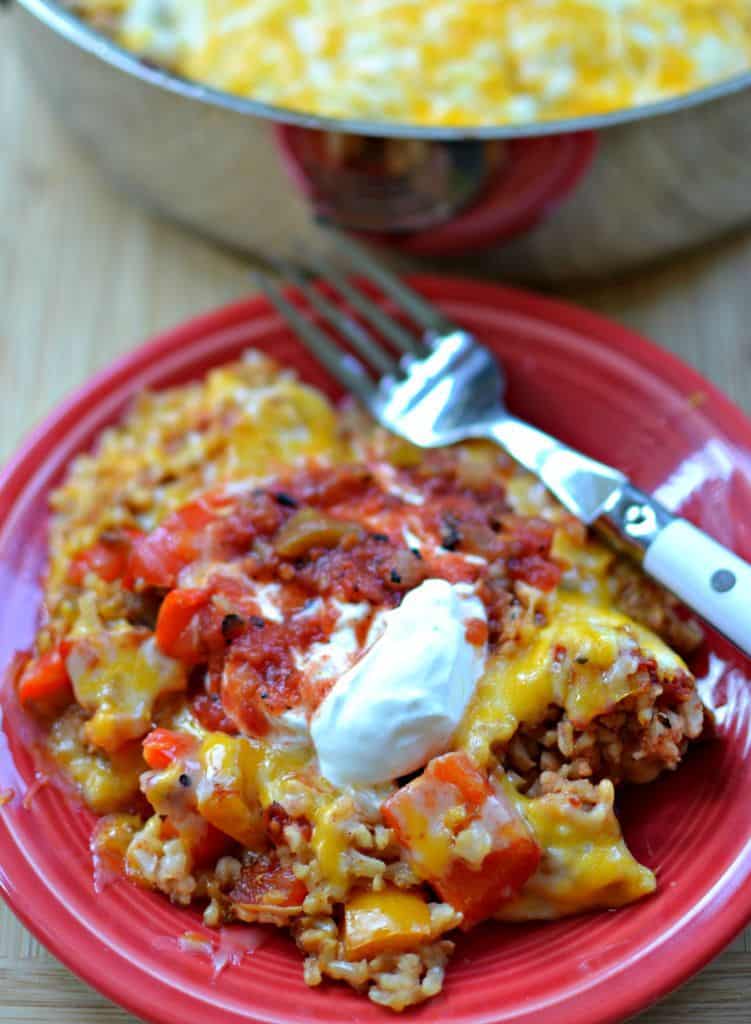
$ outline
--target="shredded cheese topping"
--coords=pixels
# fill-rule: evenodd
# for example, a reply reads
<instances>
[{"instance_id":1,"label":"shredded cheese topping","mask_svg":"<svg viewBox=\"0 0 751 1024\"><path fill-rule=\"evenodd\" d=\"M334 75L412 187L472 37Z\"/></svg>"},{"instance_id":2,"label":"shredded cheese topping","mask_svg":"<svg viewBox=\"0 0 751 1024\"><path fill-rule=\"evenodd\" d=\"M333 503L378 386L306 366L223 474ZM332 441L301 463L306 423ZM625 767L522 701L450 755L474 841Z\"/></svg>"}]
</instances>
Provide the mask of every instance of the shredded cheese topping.
<instances>
[{"instance_id":1,"label":"shredded cheese topping","mask_svg":"<svg viewBox=\"0 0 751 1024\"><path fill-rule=\"evenodd\" d=\"M83 0L82 9L100 23L114 15L117 37L126 46L173 67L179 73L222 90L303 111L338 117L356 117L438 125L493 124L579 116L611 111L687 92L751 67L751 2L747 0L510 0Z\"/></svg>"}]
</instances>

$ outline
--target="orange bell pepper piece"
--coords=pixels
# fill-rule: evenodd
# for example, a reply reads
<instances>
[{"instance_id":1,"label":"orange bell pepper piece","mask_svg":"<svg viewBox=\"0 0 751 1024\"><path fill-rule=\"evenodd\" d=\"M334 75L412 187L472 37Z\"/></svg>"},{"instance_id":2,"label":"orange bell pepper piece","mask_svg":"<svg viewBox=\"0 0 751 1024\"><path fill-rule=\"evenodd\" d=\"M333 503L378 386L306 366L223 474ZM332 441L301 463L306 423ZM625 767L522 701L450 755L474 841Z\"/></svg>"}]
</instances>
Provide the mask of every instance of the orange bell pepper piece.
<instances>
[{"instance_id":1,"label":"orange bell pepper piece","mask_svg":"<svg viewBox=\"0 0 751 1024\"><path fill-rule=\"evenodd\" d=\"M201 589L176 589L168 593L161 605L156 622L156 643L162 653L187 663L194 662L201 659L201 639L195 621L197 615L210 602L210 593Z\"/></svg>"},{"instance_id":2,"label":"orange bell pepper piece","mask_svg":"<svg viewBox=\"0 0 751 1024\"><path fill-rule=\"evenodd\" d=\"M368 891L355 896L347 902L345 909L344 941L348 959L353 960L372 957L385 953L406 952L429 940L431 932L430 912L426 901L417 894L388 886L380 891Z\"/></svg>"},{"instance_id":3,"label":"orange bell pepper piece","mask_svg":"<svg viewBox=\"0 0 751 1024\"><path fill-rule=\"evenodd\" d=\"M196 749L196 742L194 737L162 728L158 728L151 731L143 740L143 756L148 766L154 770L163 770L167 768L175 761L188 755Z\"/></svg>"},{"instance_id":4,"label":"orange bell pepper piece","mask_svg":"<svg viewBox=\"0 0 751 1024\"><path fill-rule=\"evenodd\" d=\"M541 852L526 823L501 790L493 787L464 752L453 752L431 760L422 775L400 789L383 803L382 812L384 820L396 833L398 840L405 847L417 875L432 885L441 898L463 914L462 928L466 929L495 913L503 903L515 896L538 867Z\"/></svg>"},{"instance_id":5,"label":"orange bell pepper piece","mask_svg":"<svg viewBox=\"0 0 751 1024\"><path fill-rule=\"evenodd\" d=\"M69 645L65 643L29 661L21 674L18 686L19 698L22 704L50 702L58 705L74 700L71 682L65 662Z\"/></svg>"}]
</instances>

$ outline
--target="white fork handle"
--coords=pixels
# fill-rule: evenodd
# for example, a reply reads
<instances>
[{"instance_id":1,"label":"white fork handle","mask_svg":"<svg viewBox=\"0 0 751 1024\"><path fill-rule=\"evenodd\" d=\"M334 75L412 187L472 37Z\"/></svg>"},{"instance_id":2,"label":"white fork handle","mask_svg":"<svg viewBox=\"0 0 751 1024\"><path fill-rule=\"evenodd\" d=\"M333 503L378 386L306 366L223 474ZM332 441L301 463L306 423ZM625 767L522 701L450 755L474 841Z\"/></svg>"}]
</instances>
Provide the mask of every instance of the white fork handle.
<instances>
[{"instance_id":1,"label":"white fork handle","mask_svg":"<svg viewBox=\"0 0 751 1024\"><path fill-rule=\"evenodd\" d=\"M751 656L751 566L711 537L684 519L676 518L655 499L635 488L622 473L586 457L527 424L505 415L492 425L490 436L540 479L572 513L593 527L612 544L643 564L644 569L747 654Z\"/></svg>"},{"instance_id":2,"label":"white fork handle","mask_svg":"<svg viewBox=\"0 0 751 1024\"><path fill-rule=\"evenodd\" d=\"M646 550L643 563L645 570L674 593L747 654L751 655L751 566L705 533L685 520L677 517L661 529Z\"/></svg>"},{"instance_id":3,"label":"white fork handle","mask_svg":"<svg viewBox=\"0 0 751 1024\"><path fill-rule=\"evenodd\" d=\"M725 636L747 655L751 655L751 565L685 519L675 517L657 501L628 482L606 502L606 507L593 525L605 538L640 562L647 573L670 590L709 624Z\"/></svg>"}]
</instances>

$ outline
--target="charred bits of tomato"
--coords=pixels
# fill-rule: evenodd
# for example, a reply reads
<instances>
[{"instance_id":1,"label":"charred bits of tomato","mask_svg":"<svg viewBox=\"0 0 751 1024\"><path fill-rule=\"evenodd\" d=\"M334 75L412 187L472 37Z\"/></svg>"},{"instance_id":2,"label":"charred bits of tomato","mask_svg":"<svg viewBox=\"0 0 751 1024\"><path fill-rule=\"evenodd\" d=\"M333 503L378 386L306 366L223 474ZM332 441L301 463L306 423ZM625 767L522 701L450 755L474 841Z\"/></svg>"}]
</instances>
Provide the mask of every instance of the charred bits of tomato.
<instances>
[{"instance_id":1,"label":"charred bits of tomato","mask_svg":"<svg viewBox=\"0 0 751 1024\"><path fill-rule=\"evenodd\" d=\"M155 625L159 649L195 670L202 667L204 694L211 700L195 703L196 711L211 723L223 719L258 736L268 732L269 718L306 700L305 683L294 654L329 638L338 618L332 599L347 603L369 602L374 611L398 606L403 594L430 577L478 584L487 610L491 642L501 634L512 582L521 579L547 590L557 581L559 569L549 558L553 529L548 522L510 515L502 484L482 477L468 481L456 453L430 454L422 467L397 470L389 466L312 467L277 479L261 490L208 493L177 510L149 535L134 540L129 561L130 584L140 594L166 592ZM280 621L266 618L258 587L276 584L273 598ZM177 587L181 572L195 563L200 567L189 575L201 581L201 587ZM406 541L408 523L423 537L422 545Z\"/></svg>"},{"instance_id":2,"label":"charred bits of tomato","mask_svg":"<svg viewBox=\"0 0 751 1024\"><path fill-rule=\"evenodd\" d=\"M258 855L251 863L244 866L239 880L229 895L231 902L239 907L281 909L300 908L307 894L306 885L295 876L291 866L281 864L275 852Z\"/></svg>"},{"instance_id":3,"label":"charred bits of tomato","mask_svg":"<svg viewBox=\"0 0 751 1024\"><path fill-rule=\"evenodd\" d=\"M196 718L205 729L212 732L219 731L232 735L237 734L238 730L236 724L228 717L218 694L205 692L196 694L191 701L191 708Z\"/></svg>"},{"instance_id":4,"label":"charred bits of tomato","mask_svg":"<svg viewBox=\"0 0 751 1024\"><path fill-rule=\"evenodd\" d=\"M548 591L553 589L560 580L561 567L551 559L550 554L554 530L553 524L541 518L509 515L502 520L506 549L504 556L507 560L508 572L511 579L523 581L538 589Z\"/></svg>"}]
</instances>

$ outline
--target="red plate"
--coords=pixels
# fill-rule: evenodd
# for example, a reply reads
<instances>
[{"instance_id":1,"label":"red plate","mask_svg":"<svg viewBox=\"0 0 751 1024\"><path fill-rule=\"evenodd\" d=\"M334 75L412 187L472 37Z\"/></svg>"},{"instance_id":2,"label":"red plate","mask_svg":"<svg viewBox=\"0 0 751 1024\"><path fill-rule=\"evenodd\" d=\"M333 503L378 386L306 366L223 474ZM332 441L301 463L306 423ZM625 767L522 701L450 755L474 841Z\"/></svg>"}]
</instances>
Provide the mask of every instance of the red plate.
<instances>
[{"instance_id":1,"label":"red plate","mask_svg":"<svg viewBox=\"0 0 751 1024\"><path fill-rule=\"evenodd\" d=\"M549 925L485 926L460 940L442 996L413 1013L423 1022L590 1024L623 1019L666 993L713 957L751 917L751 833L748 794L751 789L751 665L712 636L701 666L704 696L718 709L719 739L695 748L677 774L625 794L620 815L634 853L658 872L659 890L656 896L616 913L592 914ZM558 303L492 286L424 277L417 280L418 288L498 352L508 370L510 403L515 411L591 454L614 463L745 556L751 556L751 423L706 381L672 357L611 322ZM50 785L20 798L34 782L33 766L6 679L2 693L3 729L0 733L0 790L11 787L18 795L0 811L0 890L20 918L53 953L83 978L140 1017L160 1022L353 1022L392 1021L394 1017L340 985L310 991L302 982L301 960L291 941L276 932L251 956L224 971L213 985L209 960L179 952L174 940L188 928L200 927L197 916L119 880L95 894L87 842L92 817ZM102 427L118 418L136 391L184 382L251 345L263 348L334 394L326 379L264 302L254 298L206 316L157 338L98 375L38 428L0 479L0 665L32 640L39 599L39 577L45 557L46 496L74 454L89 447Z\"/></svg>"}]
</instances>

